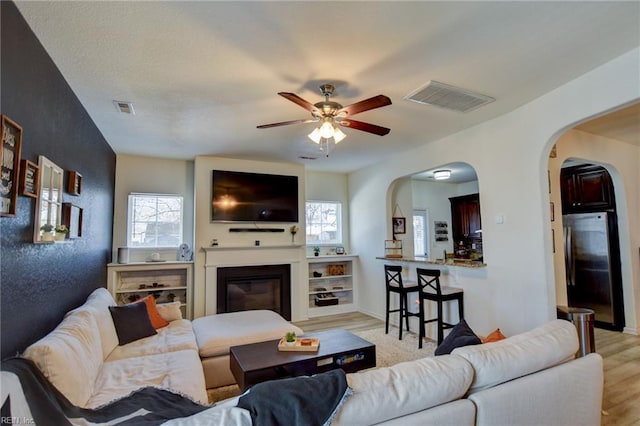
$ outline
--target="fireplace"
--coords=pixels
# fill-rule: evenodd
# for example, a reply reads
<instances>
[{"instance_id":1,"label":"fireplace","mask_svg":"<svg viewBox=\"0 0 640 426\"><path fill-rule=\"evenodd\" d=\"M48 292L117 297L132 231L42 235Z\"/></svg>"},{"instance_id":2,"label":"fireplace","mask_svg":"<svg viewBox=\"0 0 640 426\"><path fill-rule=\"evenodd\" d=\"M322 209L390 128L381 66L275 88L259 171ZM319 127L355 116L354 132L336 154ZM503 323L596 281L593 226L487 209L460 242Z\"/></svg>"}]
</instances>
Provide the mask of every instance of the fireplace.
<instances>
[{"instance_id":1,"label":"fireplace","mask_svg":"<svg viewBox=\"0 0 640 426\"><path fill-rule=\"evenodd\" d=\"M217 313L234 312L248 310L265 309L274 311L287 320L291 320L291 269L289 264L249 266L235 267L221 267L217 269Z\"/></svg>"}]
</instances>

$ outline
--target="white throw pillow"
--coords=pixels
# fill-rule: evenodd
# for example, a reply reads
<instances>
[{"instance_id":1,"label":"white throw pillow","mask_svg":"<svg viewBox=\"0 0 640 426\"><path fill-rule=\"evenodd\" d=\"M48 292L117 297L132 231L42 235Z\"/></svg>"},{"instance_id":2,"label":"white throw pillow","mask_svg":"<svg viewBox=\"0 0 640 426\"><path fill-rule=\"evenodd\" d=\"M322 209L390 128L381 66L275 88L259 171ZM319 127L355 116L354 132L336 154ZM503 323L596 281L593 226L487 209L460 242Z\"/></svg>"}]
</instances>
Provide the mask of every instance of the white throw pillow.
<instances>
[{"instance_id":1,"label":"white throw pillow","mask_svg":"<svg viewBox=\"0 0 640 426\"><path fill-rule=\"evenodd\" d=\"M169 322L182 319L182 312L180 308L181 304L180 302L173 302L167 303L156 304L156 307L159 314L164 320Z\"/></svg>"}]
</instances>

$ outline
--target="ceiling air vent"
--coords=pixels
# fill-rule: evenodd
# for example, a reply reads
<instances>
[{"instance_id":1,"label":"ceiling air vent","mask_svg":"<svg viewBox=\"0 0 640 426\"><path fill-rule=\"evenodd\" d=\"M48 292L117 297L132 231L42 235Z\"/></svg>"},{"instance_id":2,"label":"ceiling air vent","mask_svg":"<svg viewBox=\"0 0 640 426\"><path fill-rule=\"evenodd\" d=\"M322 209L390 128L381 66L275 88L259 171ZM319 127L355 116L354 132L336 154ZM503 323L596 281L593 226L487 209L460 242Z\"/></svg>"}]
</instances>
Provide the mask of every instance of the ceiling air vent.
<instances>
[{"instance_id":1,"label":"ceiling air vent","mask_svg":"<svg viewBox=\"0 0 640 426\"><path fill-rule=\"evenodd\" d=\"M121 101L114 100L113 103L118 111L124 114L136 115L134 110L133 105L131 102Z\"/></svg>"},{"instance_id":2,"label":"ceiling air vent","mask_svg":"<svg viewBox=\"0 0 640 426\"><path fill-rule=\"evenodd\" d=\"M472 92L471 91L432 80L428 82L423 86L404 97L403 99L422 104L430 105L460 112L468 112L486 104L493 102L495 99L488 96Z\"/></svg>"}]
</instances>

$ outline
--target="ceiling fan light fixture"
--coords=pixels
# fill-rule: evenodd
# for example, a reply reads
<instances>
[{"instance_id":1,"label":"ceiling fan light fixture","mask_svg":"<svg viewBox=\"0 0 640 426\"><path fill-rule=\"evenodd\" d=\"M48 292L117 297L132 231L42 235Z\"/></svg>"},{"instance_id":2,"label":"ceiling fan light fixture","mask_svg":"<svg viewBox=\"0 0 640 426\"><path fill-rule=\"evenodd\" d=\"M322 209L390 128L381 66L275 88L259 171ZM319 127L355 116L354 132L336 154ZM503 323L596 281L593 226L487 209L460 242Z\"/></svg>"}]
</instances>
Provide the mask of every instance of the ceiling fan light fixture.
<instances>
[{"instance_id":1,"label":"ceiling fan light fixture","mask_svg":"<svg viewBox=\"0 0 640 426\"><path fill-rule=\"evenodd\" d=\"M324 121L320 128L320 133L323 138L327 139L333 137L334 133L334 128L330 121L328 120L324 120Z\"/></svg>"},{"instance_id":2,"label":"ceiling fan light fixture","mask_svg":"<svg viewBox=\"0 0 640 426\"><path fill-rule=\"evenodd\" d=\"M321 138L322 138L320 130L320 128L315 128L308 136L311 140L317 144L320 144Z\"/></svg>"},{"instance_id":3,"label":"ceiling fan light fixture","mask_svg":"<svg viewBox=\"0 0 640 426\"><path fill-rule=\"evenodd\" d=\"M450 178L451 174L451 170L435 170L433 174L434 179L439 180L446 180Z\"/></svg>"},{"instance_id":4,"label":"ceiling fan light fixture","mask_svg":"<svg viewBox=\"0 0 640 426\"><path fill-rule=\"evenodd\" d=\"M334 127L334 132L333 137L336 144L337 144L341 141L346 137L346 134L336 127L335 129Z\"/></svg>"}]
</instances>

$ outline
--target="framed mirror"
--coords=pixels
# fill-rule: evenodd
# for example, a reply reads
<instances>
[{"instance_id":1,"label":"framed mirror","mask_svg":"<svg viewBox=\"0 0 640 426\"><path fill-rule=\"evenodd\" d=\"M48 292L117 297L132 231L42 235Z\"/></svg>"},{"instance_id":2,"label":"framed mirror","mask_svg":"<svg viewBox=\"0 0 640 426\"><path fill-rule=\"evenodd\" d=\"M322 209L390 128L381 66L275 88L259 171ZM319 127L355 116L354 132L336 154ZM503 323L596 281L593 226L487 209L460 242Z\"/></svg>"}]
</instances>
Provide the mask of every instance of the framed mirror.
<instances>
[{"instance_id":1,"label":"framed mirror","mask_svg":"<svg viewBox=\"0 0 640 426\"><path fill-rule=\"evenodd\" d=\"M62 210L63 175L65 171L47 158L43 156L39 156L40 184L36 206L36 218L34 222L34 242L38 243L54 241L54 231L56 226L61 224Z\"/></svg>"}]
</instances>

